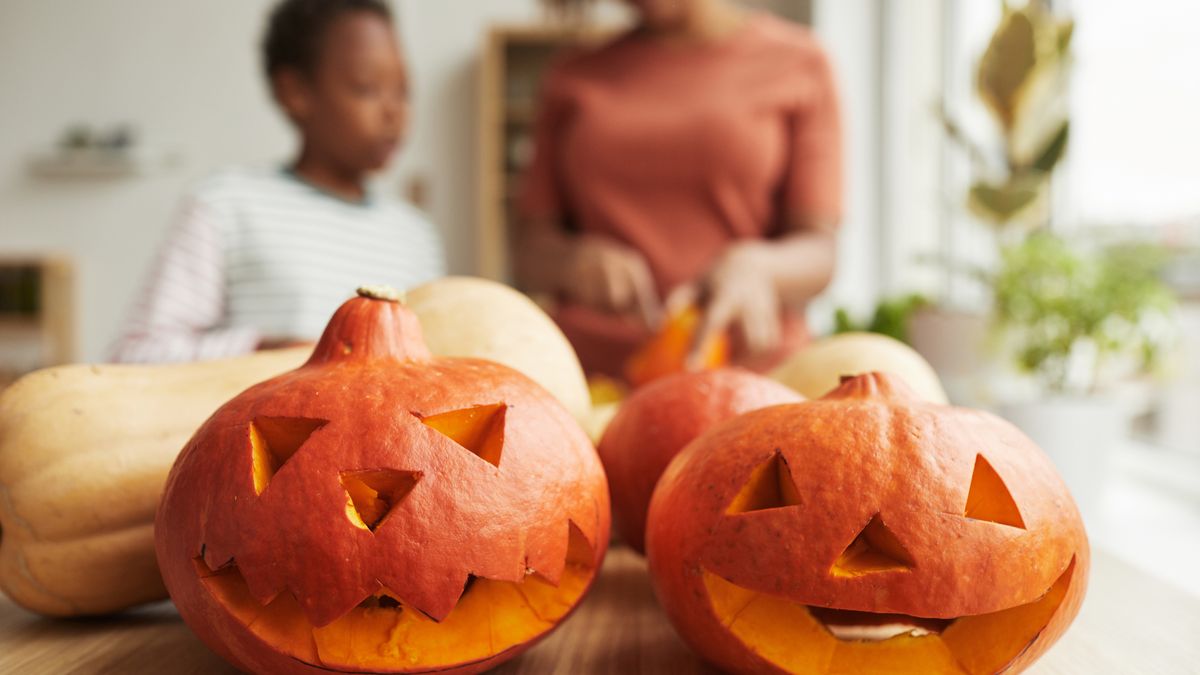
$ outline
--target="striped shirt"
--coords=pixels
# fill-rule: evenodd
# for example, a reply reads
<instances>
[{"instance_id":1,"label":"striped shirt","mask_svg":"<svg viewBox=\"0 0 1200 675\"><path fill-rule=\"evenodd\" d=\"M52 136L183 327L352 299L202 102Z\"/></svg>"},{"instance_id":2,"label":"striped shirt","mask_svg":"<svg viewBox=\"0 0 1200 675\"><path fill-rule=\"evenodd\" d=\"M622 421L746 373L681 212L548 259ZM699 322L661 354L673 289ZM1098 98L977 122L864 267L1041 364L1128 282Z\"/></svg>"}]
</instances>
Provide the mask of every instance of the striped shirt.
<instances>
[{"instance_id":1,"label":"striped shirt","mask_svg":"<svg viewBox=\"0 0 1200 675\"><path fill-rule=\"evenodd\" d=\"M445 274L444 253L438 232L415 208L371 193L361 202L352 202L326 193L283 169L230 169L204 180L186 199L130 321L114 349L114 360L126 362L162 362L211 359L251 352L265 341L315 340L336 308L362 284L384 284L403 289Z\"/></svg>"}]
</instances>

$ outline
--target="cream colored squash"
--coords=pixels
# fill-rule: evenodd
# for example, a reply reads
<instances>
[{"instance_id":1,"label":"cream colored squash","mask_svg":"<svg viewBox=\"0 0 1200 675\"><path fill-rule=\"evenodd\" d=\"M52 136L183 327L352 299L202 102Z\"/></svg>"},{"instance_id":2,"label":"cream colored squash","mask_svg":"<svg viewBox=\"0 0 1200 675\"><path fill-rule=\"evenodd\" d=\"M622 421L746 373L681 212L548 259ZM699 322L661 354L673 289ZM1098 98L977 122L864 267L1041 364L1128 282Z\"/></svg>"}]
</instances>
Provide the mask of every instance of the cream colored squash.
<instances>
[{"instance_id":1,"label":"cream colored squash","mask_svg":"<svg viewBox=\"0 0 1200 675\"><path fill-rule=\"evenodd\" d=\"M167 474L179 450L203 420L222 403L254 383L301 365L310 352L310 348L293 348L226 360L174 365L69 365L28 374L0 394L0 588L17 603L37 613L58 616L107 613L166 596L155 562L152 531L156 506Z\"/></svg>"},{"instance_id":2,"label":"cream colored squash","mask_svg":"<svg viewBox=\"0 0 1200 675\"><path fill-rule=\"evenodd\" d=\"M419 317L426 342L433 353L445 356L467 356L492 360L516 369L537 382L555 396L581 425L588 427L592 414L588 387L578 357L564 335L550 317L527 296L501 283L474 277L447 277L410 290L405 301Z\"/></svg>"},{"instance_id":3,"label":"cream colored squash","mask_svg":"<svg viewBox=\"0 0 1200 675\"><path fill-rule=\"evenodd\" d=\"M823 338L798 351L771 373L771 377L785 384L808 398L818 398L837 387L842 376L877 371L886 372L899 377L923 399L938 403L946 403L948 399L937 375L931 366L911 347L890 337L873 333L844 333Z\"/></svg>"}]
</instances>

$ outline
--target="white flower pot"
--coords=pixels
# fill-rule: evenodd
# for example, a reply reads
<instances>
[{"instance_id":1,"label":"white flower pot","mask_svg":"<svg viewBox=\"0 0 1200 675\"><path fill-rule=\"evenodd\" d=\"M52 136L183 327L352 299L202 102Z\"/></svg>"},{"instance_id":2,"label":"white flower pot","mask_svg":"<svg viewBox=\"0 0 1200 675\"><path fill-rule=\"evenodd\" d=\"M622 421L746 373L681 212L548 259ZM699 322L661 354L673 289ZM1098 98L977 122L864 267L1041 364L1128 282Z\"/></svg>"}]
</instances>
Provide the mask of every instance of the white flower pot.
<instances>
[{"instance_id":1,"label":"white flower pot","mask_svg":"<svg viewBox=\"0 0 1200 675\"><path fill-rule=\"evenodd\" d=\"M989 364L985 354L988 319L986 315L933 306L919 309L909 318L908 335L912 347L929 362L937 373L950 399L956 403L977 406L986 402L983 384Z\"/></svg>"},{"instance_id":2,"label":"white flower pot","mask_svg":"<svg viewBox=\"0 0 1200 675\"><path fill-rule=\"evenodd\" d=\"M1104 397L1089 397L1054 396L1035 401L1005 404L1000 407L1000 414L1026 433L1051 459L1070 490L1086 521L1095 523L1098 519L1116 447L1128 434L1128 415L1118 401Z\"/></svg>"},{"instance_id":3,"label":"white flower pot","mask_svg":"<svg viewBox=\"0 0 1200 675\"><path fill-rule=\"evenodd\" d=\"M1159 444L1163 447L1178 451L1200 453L1200 382L1179 382L1162 390L1158 410L1157 427Z\"/></svg>"}]
</instances>

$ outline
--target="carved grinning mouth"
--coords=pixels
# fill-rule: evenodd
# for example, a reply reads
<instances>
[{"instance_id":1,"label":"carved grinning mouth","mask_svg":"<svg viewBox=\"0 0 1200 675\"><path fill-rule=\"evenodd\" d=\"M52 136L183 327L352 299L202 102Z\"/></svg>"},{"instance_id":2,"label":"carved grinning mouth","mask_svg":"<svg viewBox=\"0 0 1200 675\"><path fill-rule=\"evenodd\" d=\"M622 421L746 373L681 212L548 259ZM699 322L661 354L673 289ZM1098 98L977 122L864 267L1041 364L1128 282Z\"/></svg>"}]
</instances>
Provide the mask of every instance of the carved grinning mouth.
<instances>
[{"instance_id":1,"label":"carved grinning mouth","mask_svg":"<svg viewBox=\"0 0 1200 675\"><path fill-rule=\"evenodd\" d=\"M294 594L284 591L264 604L254 597L234 560L212 570L200 555L192 561L200 581L216 603L251 633L286 655L316 667L354 670L437 669L483 661L532 640L552 629L579 601L595 573L593 548L574 524L570 523L566 565L556 586L529 569L523 581L505 581L469 576L459 600L449 614L438 622L382 587L326 626L312 624Z\"/></svg>"},{"instance_id":2,"label":"carved grinning mouth","mask_svg":"<svg viewBox=\"0 0 1200 675\"><path fill-rule=\"evenodd\" d=\"M951 672L984 673L999 672L1028 648L1050 621L1066 596L1075 566L1075 558L1045 593L1027 604L984 614L942 619L811 606L739 586L706 569L703 576L713 612L731 634L769 662L792 672L868 672L879 669L882 660L901 659L917 667L917 672Z\"/></svg>"},{"instance_id":3,"label":"carved grinning mouth","mask_svg":"<svg viewBox=\"0 0 1200 675\"><path fill-rule=\"evenodd\" d=\"M909 635L916 637L942 634L956 619L939 619L918 617L910 615L893 613L878 613L819 607L811 605L807 607L810 615L823 625L828 632L839 640L848 641L883 641L899 635Z\"/></svg>"}]
</instances>

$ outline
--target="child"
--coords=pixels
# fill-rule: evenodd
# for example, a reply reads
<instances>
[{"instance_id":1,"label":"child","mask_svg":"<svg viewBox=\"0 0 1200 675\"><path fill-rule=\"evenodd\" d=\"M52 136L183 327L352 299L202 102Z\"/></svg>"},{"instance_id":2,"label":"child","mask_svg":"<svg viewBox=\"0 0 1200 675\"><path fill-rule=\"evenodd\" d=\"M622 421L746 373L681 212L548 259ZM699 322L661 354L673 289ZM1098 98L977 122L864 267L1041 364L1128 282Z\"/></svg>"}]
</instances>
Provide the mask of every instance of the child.
<instances>
[{"instance_id":1,"label":"child","mask_svg":"<svg viewBox=\"0 0 1200 675\"><path fill-rule=\"evenodd\" d=\"M367 176L387 166L408 127L407 77L388 7L380 0L281 0L271 15L263 49L272 94L300 135L298 157L285 168L227 170L207 179L188 197L135 314L114 352L117 361L159 362L218 358L317 338L335 308L363 283L385 283L402 289L444 274L444 255L437 231L414 209L369 191Z\"/></svg>"}]
</instances>

